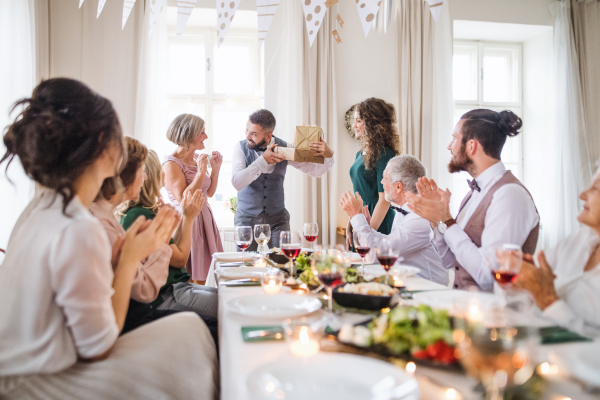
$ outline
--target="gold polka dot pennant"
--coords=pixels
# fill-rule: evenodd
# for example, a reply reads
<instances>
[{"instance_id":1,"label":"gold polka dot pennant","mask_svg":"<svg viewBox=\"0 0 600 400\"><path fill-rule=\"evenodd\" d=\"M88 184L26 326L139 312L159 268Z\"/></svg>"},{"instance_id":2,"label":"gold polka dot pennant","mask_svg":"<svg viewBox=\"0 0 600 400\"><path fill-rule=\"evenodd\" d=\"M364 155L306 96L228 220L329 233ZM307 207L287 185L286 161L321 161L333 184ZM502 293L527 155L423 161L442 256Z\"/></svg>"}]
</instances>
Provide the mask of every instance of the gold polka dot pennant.
<instances>
[{"instance_id":1,"label":"gold polka dot pennant","mask_svg":"<svg viewBox=\"0 0 600 400\"><path fill-rule=\"evenodd\" d=\"M98 2L97 15L97 19L98 19L103 9L106 2L106 0L99 0Z\"/></svg>"},{"instance_id":2,"label":"gold polka dot pennant","mask_svg":"<svg viewBox=\"0 0 600 400\"><path fill-rule=\"evenodd\" d=\"M167 4L167 0L153 0L149 2L150 4L150 12L149 33L149 37L151 36L153 31L158 24L163 9L166 9Z\"/></svg>"},{"instance_id":3,"label":"gold polka dot pennant","mask_svg":"<svg viewBox=\"0 0 600 400\"><path fill-rule=\"evenodd\" d=\"M122 29L124 29L124 27L130 14L132 9L135 4L136 0L124 0L123 8L122 21Z\"/></svg>"},{"instance_id":4,"label":"gold polka dot pennant","mask_svg":"<svg viewBox=\"0 0 600 400\"><path fill-rule=\"evenodd\" d=\"M217 36L217 45L219 49L223 42L232 21L233 21L235 13L236 12L241 0L216 0L217 12L217 27L218 31Z\"/></svg>"},{"instance_id":5,"label":"gold polka dot pennant","mask_svg":"<svg viewBox=\"0 0 600 400\"><path fill-rule=\"evenodd\" d=\"M359 17L361 21L366 38L371 29L376 17L379 10L379 5L382 0L356 0L356 4L358 11Z\"/></svg>"},{"instance_id":6,"label":"gold polka dot pennant","mask_svg":"<svg viewBox=\"0 0 600 400\"><path fill-rule=\"evenodd\" d=\"M306 28L309 38L309 43L311 47L322 24L323 19L327 8L326 4L325 4L327 0L301 0L302 2L305 18Z\"/></svg>"},{"instance_id":7,"label":"gold polka dot pennant","mask_svg":"<svg viewBox=\"0 0 600 400\"><path fill-rule=\"evenodd\" d=\"M271 23L274 17L278 7L280 0L257 0L257 8L258 28L259 48L262 47L263 42L266 37Z\"/></svg>"},{"instance_id":8,"label":"gold polka dot pennant","mask_svg":"<svg viewBox=\"0 0 600 400\"><path fill-rule=\"evenodd\" d=\"M85 0L79 0L79 7L80 9L82 5L84 1Z\"/></svg>"},{"instance_id":9,"label":"gold polka dot pennant","mask_svg":"<svg viewBox=\"0 0 600 400\"><path fill-rule=\"evenodd\" d=\"M197 1L198 0L177 0L177 22L176 35L179 36L181 35L187 23Z\"/></svg>"}]
</instances>

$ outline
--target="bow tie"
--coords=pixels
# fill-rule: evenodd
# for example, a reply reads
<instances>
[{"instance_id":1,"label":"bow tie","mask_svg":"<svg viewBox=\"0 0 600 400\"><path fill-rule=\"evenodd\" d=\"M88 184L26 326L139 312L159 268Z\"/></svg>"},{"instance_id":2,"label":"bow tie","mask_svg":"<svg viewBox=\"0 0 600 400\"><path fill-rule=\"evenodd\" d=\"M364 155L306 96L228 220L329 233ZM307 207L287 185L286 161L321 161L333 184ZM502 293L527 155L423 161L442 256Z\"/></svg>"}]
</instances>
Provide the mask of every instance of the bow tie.
<instances>
[{"instance_id":1,"label":"bow tie","mask_svg":"<svg viewBox=\"0 0 600 400\"><path fill-rule=\"evenodd\" d=\"M404 210L404 209L398 207L392 206L390 207L395 210L395 211L400 213L404 215L405 216L409 214L409 212Z\"/></svg>"},{"instance_id":2,"label":"bow tie","mask_svg":"<svg viewBox=\"0 0 600 400\"><path fill-rule=\"evenodd\" d=\"M476 191L480 192L481 190L477 183L475 179L471 180L466 179L471 190L473 191L477 190Z\"/></svg>"},{"instance_id":3,"label":"bow tie","mask_svg":"<svg viewBox=\"0 0 600 400\"><path fill-rule=\"evenodd\" d=\"M257 148L256 151L259 151L264 152L268 149L266 147L264 148Z\"/></svg>"}]
</instances>

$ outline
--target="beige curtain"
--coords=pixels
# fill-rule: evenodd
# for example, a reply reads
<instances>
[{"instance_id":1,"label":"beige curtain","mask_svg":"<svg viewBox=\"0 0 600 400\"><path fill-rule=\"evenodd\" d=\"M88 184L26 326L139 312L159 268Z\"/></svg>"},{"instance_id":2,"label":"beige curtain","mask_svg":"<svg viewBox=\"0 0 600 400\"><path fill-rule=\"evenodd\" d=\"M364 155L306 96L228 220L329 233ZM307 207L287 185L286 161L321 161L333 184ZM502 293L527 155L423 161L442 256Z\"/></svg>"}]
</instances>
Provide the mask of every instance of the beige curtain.
<instances>
[{"instance_id":1,"label":"beige curtain","mask_svg":"<svg viewBox=\"0 0 600 400\"><path fill-rule=\"evenodd\" d=\"M332 12L327 12L323 20L320 31L311 48L305 31L303 34L303 50L304 54L303 71L303 119L307 124L316 125L322 128L325 134L325 140L334 152L334 157L338 158L342 156L338 151L338 113L336 99L334 51L337 44L330 32L335 22L336 14ZM318 223L321 234L319 235L323 246L330 246L336 244L337 240L336 226L337 196L337 169L335 164L328 173L319 178L312 178L305 175L303 181L305 195L304 214L306 222L310 221Z\"/></svg>"},{"instance_id":2,"label":"beige curtain","mask_svg":"<svg viewBox=\"0 0 600 400\"><path fill-rule=\"evenodd\" d=\"M431 15L428 4L422 0L401 0L399 6L398 22L399 40L399 60L398 64L399 82L399 129L402 139L403 153L411 154L420 159L431 172L432 168L432 159L431 155L432 143L433 74L435 23Z\"/></svg>"},{"instance_id":3,"label":"beige curtain","mask_svg":"<svg viewBox=\"0 0 600 400\"><path fill-rule=\"evenodd\" d=\"M583 111L587 134L587 149L591 160L596 163L600 158L600 89L600 44L600 2L594 1L572 1L572 15L575 47L578 57L583 103Z\"/></svg>"}]
</instances>

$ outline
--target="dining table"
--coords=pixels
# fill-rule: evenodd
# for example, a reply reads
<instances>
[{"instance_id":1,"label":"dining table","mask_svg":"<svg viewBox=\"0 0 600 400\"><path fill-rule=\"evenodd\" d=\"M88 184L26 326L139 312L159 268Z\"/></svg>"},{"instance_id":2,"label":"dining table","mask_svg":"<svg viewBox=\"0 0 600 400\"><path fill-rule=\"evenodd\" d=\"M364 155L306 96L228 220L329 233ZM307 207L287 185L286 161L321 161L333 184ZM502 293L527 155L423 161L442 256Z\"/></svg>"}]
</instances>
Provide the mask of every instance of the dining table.
<instances>
[{"instance_id":1,"label":"dining table","mask_svg":"<svg viewBox=\"0 0 600 400\"><path fill-rule=\"evenodd\" d=\"M281 325L285 319L253 317L237 312L233 309L232 301L243 296L270 296L263 293L262 286L226 286L222 284L225 280L217 276L219 309L219 343L221 400L249 400L254 399L248 388L250 376L258 368L268 363L279 361L291 361L294 357L290 351L290 344L285 340L273 341L245 342L242 335L242 327ZM414 375L418 384L421 399L454 399L473 400L481 398L481 393L474 390L477 385L476 380L461 372L417 365ZM564 374L548 376L546 388L542 400L564 400L568 399L589 400L600 398L599 393L584 382ZM540 362L551 360L554 353L573 352L579 354L594 352L600 357L600 341L580 343L570 343L540 346L537 356ZM404 279L405 288L409 291L428 294L430 298L435 298L435 293L444 293L444 298L451 296L464 296L467 292L452 289L416 276L411 276ZM340 316L344 323L357 324L374 317L370 315L347 311ZM335 342L332 347L323 342L319 354L335 354ZM543 319L526 318L526 322L538 326L551 325ZM324 294L306 292L296 295L322 298ZM312 316L326 315L324 308L313 313ZM219 269L219 261L214 264L215 269ZM410 303L416 300L406 300Z\"/></svg>"}]
</instances>

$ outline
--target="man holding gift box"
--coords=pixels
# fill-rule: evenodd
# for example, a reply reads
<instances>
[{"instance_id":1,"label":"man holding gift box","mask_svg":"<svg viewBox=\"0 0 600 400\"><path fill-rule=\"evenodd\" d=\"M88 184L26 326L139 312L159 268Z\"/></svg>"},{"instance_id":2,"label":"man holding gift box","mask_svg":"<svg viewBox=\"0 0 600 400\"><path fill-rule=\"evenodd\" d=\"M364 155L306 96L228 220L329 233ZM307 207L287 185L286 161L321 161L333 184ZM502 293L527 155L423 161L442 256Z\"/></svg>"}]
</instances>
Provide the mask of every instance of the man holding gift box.
<instances>
[{"instance_id":1,"label":"man holding gift box","mask_svg":"<svg viewBox=\"0 0 600 400\"><path fill-rule=\"evenodd\" d=\"M250 115L246 127L246 139L241 141L234 148L232 167L232 184L238 192L238 206L234 220L236 226L253 226L257 224L269 224L271 228L270 247L279 247L279 233L290 229L289 221L290 215L285 208L283 184L288 164L312 177L319 177L329 171L334 163L332 151L322 139L322 131L314 127L298 127L295 140L296 147L287 151L288 143L272 135L276 124L275 118L269 110L261 109ZM247 250L254 251L258 246L254 240Z\"/></svg>"}]
</instances>

